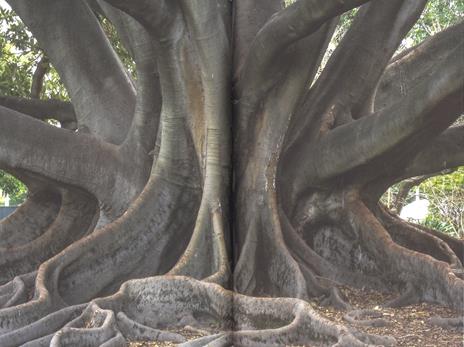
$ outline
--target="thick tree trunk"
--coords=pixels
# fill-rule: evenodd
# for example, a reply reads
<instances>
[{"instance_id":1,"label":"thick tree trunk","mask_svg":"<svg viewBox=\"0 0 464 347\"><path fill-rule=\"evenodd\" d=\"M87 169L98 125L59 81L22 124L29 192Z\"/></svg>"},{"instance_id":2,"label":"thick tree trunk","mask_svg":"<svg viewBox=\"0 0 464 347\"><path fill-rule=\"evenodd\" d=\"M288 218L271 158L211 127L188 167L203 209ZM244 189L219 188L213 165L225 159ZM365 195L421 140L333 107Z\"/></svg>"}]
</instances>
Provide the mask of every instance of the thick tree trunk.
<instances>
[{"instance_id":1,"label":"thick tree trunk","mask_svg":"<svg viewBox=\"0 0 464 347\"><path fill-rule=\"evenodd\" d=\"M286 7L282 1L175 0L38 1L10 0L57 68L71 96L73 105L11 98L0 99L0 166L48 188L38 189L16 213L0 223L0 346L124 346L128 340L162 340L189 346L253 346L320 345L340 346L395 345L392 338L360 333L321 318L306 301L314 296L345 311L350 309L336 288L341 284L395 291L399 298L386 304L396 306L419 301L434 302L462 311L464 294L462 242L403 222L378 204L380 195L397 179L428 174L427 158L437 154L435 169L463 164L458 126L445 131L462 112L462 76L463 23L456 25L397 59L391 57L422 11L426 1L378 0L300 0ZM138 67L135 88L101 30L92 9L112 20ZM341 13L360 6L356 19L320 76L316 75ZM53 128L35 120L51 112L59 119L76 121L78 132ZM408 92L395 99L388 98L391 82L407 66ZM208 333L192 342L177 332L187 326ZM426 146L434 136L436 147ZM439 51L439 65L432 52ZM47 29L53 24L56 36Z\"/></svg>"}]
</instances>

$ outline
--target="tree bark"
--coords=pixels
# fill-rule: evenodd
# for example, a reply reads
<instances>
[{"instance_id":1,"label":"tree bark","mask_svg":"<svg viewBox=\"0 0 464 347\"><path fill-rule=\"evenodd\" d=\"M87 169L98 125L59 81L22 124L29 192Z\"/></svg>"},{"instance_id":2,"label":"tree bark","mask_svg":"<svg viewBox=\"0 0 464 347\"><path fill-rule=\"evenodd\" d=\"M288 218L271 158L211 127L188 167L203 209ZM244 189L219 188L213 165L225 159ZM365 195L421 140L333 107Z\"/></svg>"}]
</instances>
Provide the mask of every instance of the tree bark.
<instances>
[{"instance_id":1,"label":"tree bark","mask_svg":"<svg viewBox=\"0 0 464 347\"><path fill-rule=\"evenodd\" d=\"M39 190L13 216L0 223L0 346L124 346L128 340L159 340L190 346L261 346L306 345L340 346L395 345L392 338L362 333L321 318L306 301L316 297L325 304L349 311L350 307L337 290L340 284L395 292L399 297L386 305L398 306L420 301L437 303L462 312L464 294L462 242L399 220L379 205L379 196L395 181L462 164L461 127L449 127L462 112L463 72L461 23L395 59L394 52L423 10L426 1L368 0L339 1L299 0L290 5L277 1L179 0L36 1L9 0L31 30L62 77L73 103L1 98L0 119L0 167L53 187L53 197ZM132 83L104 35L92 9L112 20L137 65L137 81ZM360 6L355 21L321 73L317 74L341 13ZM34 119L50 114L57 118L75 116L78 132L54 128ZM206 336L189 342L179 331L187 326L207 332ZM407 94L393 80L407 68ZM345 315L353 320L364 315L355 311ZM43 215L38 216L38 203L43 207Z\"/></svg>"}]
</instances>

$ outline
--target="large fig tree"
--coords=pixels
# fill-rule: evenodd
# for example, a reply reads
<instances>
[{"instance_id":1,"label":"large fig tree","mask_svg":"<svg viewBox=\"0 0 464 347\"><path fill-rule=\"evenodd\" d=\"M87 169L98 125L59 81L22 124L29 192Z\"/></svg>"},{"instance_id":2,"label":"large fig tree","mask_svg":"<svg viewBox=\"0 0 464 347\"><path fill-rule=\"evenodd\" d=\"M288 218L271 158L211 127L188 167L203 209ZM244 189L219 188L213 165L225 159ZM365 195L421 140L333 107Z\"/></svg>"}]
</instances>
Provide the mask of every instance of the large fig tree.
<instances>
[{"instance_id":1,"label":"large fig tree","mask_svg":"<svg viewBox=\"0 0 464 347\"><path fill-rule=\"evenodd\" d=\"M298 0L289 5L280 0L8 0L58 71L72 102L2 97L0 111L0 167L27 183L30 198L0 224L0 346L124 346L128 340L166 340L191 346L392 345L393 339L360 333L320 318L306 300L321 296L325 304L348 308L336 287L341 284L397 292L399 297L386 305L402 305L423 300L462 310L464 304L463 241L403 222L378 203L381 196L395 181L436 172L464 164L464 126L451 126L464 110L464 23L457 24L395 56L398 46L422 13L427 0ZM136 78L131 77L113 49L96 16L110 20L136 64ZM341 14L359 7L350 28L326 63L324 57ZM208 336L187 343L177 331L188 325L208 332ZM60 129L40 120L51 117L64 124Z\"/></svg>"}]
</instances>

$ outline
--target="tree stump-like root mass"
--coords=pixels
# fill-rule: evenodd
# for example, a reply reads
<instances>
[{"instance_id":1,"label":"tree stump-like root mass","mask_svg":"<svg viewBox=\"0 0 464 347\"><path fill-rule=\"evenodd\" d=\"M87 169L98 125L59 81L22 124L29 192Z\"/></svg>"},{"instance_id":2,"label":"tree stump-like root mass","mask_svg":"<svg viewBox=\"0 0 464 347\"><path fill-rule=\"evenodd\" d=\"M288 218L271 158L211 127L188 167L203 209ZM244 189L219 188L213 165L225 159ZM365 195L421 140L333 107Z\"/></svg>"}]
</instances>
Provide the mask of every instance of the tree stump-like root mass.
<instances>
[{"instance_id":1,"label":"tree stump-like root mass","mask_svg":"<svg viewBox=\"0 0 464 347\"><path fill-rule=\"evenodd\" d=\"M201 282L186 277L164 276L126 282L117 293L109 297L94 300L87 305L79 305L63 309L33 324L33 330L30 325L0 338L3 346L13 346L28 342L27 346L40 346L50 343L51 346L125 346L127 340L167 341L179 343L183 346L264 346L303 345L366 346L370 344L390 346L395 344L394 339L390 338L354 332L318 316L308 303L302 300L286 298L257 298L245 296L226 290L218 285ZM211 335L187 342L183 336L172 331L186 326L211 333ZM65 325L57 332L52 331L61 325Z\"/></svg>"},{"instance_id":2,"label":"tree stump-like root mass","mask_svg":"<svg viewBox=\"0 0 464 347\"><path fill-rule=\"evenodd\" d=\"M464 24L457 24L393 59L394 53L428 1L378 0L299 0L284 8L281 0L194 0L74 1L52 0L7 0L38 39L63 79L76 109L77 132L54 128L0 105L0 163L31 186L35 192L15 214L0 222L0 347L124 346L134 340L167 341L185 346L394 346L394 338L368 334L325 320L307 303L311 298L346 311L345 320L361 326L380 326L385 323L375 310L354 310L337 289L341 285L399 293L396 299L382 304L396 307L419 302L437 303L464 314L463 242L400 220L379 204L381 193L404 177L434 173L450 166L462 165L463 127L449 127L462 113L462 81ZM96 19L95 12L111 20L138 67L136 90ZM354 22L318 77L317 73L340 14L360 6ZM448 327L462 326L462 319L433 318L429 322ZM179 330L201 331L201 337L188 342Z\"/></svg>"}]
</instances>

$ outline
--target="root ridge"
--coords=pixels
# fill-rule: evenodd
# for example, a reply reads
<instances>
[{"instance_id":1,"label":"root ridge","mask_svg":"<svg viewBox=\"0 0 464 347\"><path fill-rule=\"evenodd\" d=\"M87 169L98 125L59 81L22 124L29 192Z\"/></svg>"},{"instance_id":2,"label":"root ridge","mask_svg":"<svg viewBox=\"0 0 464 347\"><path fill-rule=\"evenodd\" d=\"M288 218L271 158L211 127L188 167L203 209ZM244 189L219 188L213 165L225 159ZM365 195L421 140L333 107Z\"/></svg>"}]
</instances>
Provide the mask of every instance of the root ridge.
<instances>
[{"instance_id":1,"label":"root ridge","mask_svg":"<svg viewBox=\"0 0 464 347\"><path fill-rule=\"evenodd\" d=\"M382 313L376 310L364 309L360 309L358 310L354 310L349 312L344 315L344 319L349 322L355 324L364 326L375 327L383 327L388 325L388 323L385 319L381 318L383 316Z\"/></svg>"}]
</instances>

